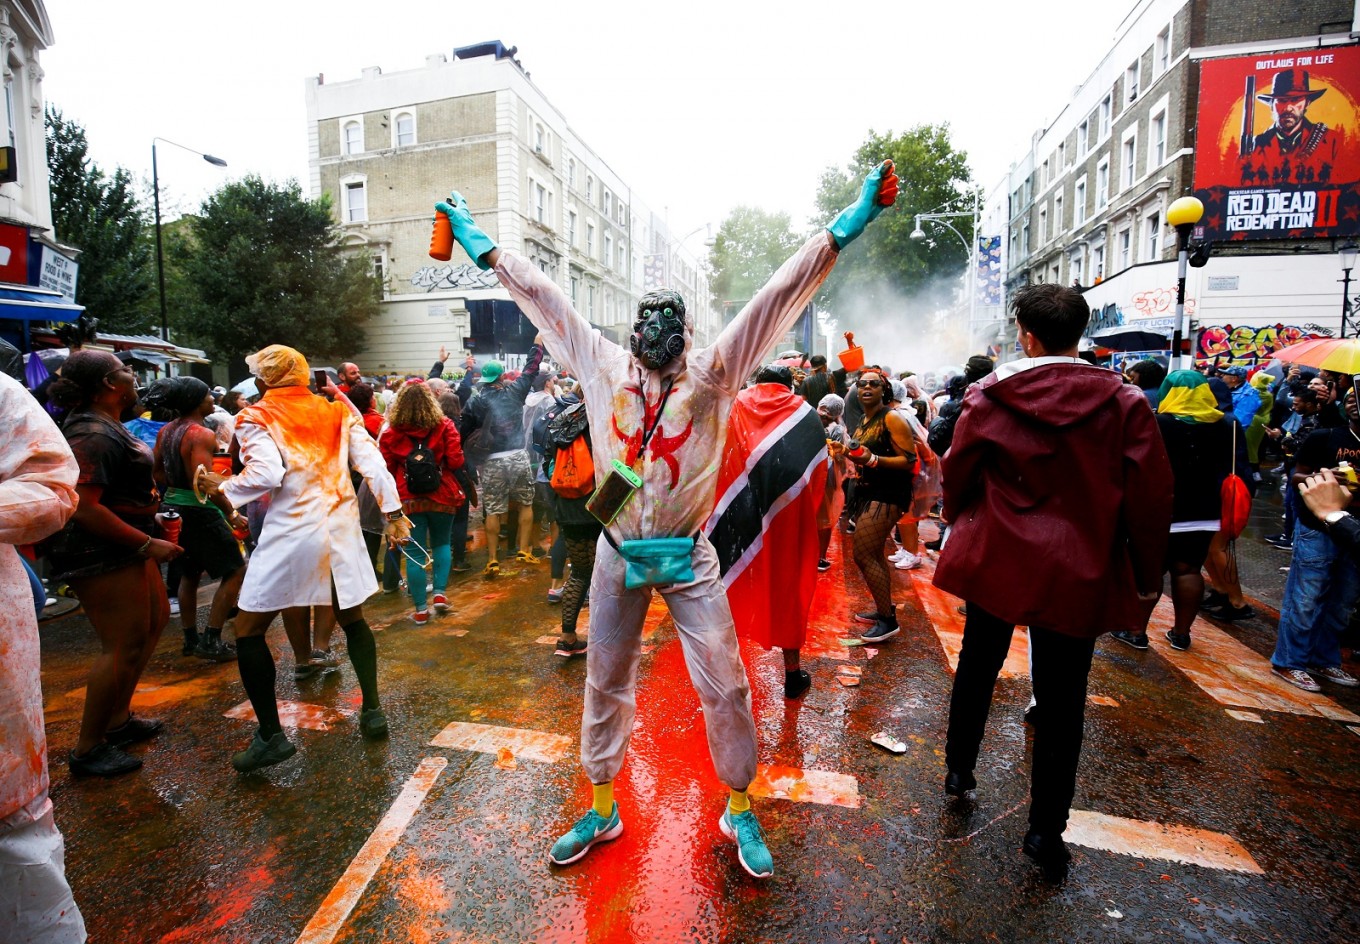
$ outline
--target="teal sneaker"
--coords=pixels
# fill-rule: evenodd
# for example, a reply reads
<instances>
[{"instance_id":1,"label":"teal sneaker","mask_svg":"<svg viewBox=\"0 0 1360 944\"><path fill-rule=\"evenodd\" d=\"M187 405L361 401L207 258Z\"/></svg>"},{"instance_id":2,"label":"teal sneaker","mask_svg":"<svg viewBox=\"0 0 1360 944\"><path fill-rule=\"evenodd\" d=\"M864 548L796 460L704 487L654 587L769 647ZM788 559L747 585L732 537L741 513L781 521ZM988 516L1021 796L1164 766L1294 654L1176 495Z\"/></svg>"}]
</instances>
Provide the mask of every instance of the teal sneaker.
<instances>
[{"instance_id":1,"label":"teal sneaker","mask_svg":"<svg viewBox=\"0 0 1360 944\"><path fill-rule=\"evenodd\" d=\"M557 865L565 865L573 863L583 858L594 843L616 839L623 832L623 825L619 816L617 803L614 802L609 819L602 817L592 808L565 834L555 842L550 852L550 861Z\"/></svg>"},{"instance_id":2,"label":"teal sneaker","mask_svg":"<svg viewBox=\"0 0 1360 944\"><path fill-rule=\"evenodd\" d=\"M734 815L729 808L724 811L719 823L722 832L737 843L739 860L743 868L754 878L769 878L773 872L773 862L761 828L753 812L749 810Z\"/></svg>"}]
</instances>

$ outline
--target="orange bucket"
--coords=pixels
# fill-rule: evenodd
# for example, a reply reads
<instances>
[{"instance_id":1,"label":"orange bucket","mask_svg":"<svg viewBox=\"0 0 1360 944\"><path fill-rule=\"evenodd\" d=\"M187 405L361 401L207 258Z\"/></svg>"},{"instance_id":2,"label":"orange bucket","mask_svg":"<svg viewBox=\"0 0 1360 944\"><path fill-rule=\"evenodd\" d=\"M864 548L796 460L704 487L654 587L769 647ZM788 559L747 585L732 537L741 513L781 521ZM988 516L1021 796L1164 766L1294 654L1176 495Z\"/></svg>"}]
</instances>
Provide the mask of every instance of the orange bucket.
<instances>
[{"instance_id":1,"label":"orange bucket","mask_svg":"<svg viewBox=\"0 0 1360 944\"><path fill-rule=\"evenodd\" d=\"M862 347L852 345L845 350L838 353L838 357L843 368L847 371L857 371L863 368L865 361Z\"/></svg>"}]
</instances>

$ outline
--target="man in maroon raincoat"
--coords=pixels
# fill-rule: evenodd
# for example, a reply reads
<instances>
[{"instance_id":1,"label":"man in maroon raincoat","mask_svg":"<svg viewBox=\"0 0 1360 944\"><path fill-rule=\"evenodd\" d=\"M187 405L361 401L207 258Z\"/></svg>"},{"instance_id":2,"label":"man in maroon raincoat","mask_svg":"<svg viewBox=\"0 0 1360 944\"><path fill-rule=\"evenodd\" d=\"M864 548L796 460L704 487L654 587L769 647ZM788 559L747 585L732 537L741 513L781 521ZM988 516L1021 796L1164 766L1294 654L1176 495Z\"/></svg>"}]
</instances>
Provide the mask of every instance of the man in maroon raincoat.
<instances>
[{"instance_id":1,"label":"man in maroon raincoat","mask_svg":"<svg viewBox=\"0 0 1360 944\"><path fill-rule=\"evenodd\" d=\"M1078 342L1089 320L1089 307L1078 291L1045 283L1020 290L1013 300L1020 343L1028 357L1006 364L968 390L950 451L943 460L944 516L953 526L933 581L938 587L967 600L967 620L951 701L946 754L946 792L959 797L976 787L974 770L996 679L1016 624L1029 626L1034 691L1038 705L1032 767L1032 799L1024 852L1038 861L1051 880L1065 876L1069 856L1062 840L1074 791L1083 730L1087 680L1097 637L1108 630L1139 629L1139 598L1152 599L1160 592L1163 559L1171 521L1172 473L1156 422L1138 388L1124 384L1118 373L1089 365L1076 356Z\"/></svg>"}]
</instances>

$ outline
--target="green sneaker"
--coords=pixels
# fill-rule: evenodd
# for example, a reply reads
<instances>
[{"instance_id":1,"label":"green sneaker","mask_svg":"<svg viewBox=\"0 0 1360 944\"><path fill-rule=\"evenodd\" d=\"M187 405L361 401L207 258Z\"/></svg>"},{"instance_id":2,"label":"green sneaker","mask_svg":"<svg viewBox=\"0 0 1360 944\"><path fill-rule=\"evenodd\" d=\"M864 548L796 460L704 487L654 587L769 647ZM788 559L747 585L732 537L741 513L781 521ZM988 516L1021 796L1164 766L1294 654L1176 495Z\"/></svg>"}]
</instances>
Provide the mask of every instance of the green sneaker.
<instances>
[{"instance_id":1,"label":"green sneaker","mask_svg":"<svg viewBox=\"0 0 1360 944\"><path fill-rule=\"evenodd\" d=\"M279 763L293 756L297 750L284 733L280 731L267 740L262 739L257 732L247 749L233 756L232 765L238 772L246 773Z\"/></svg>"},{"instance_id":2,"label":"green sneaker","mask_svg":"<svg viewBox=\"0 0 1360 944\"><path fill-rule=\"evenodd\" d=\"M734 815L729 808L724 811L719 823L722 832L737 843L739 860L743 868L754 878L769 878L773 872L773 862L761 828L753 812L749 810Z\"/></svg>"},{"instance_id":3,"label":"green sneaker","mask_svg":"<svg viewBox=\"0 0 1360 944\"><path fill-rule=\"evenodd\" d=\"M379 708L365 709L361 711L359 723L361 734L364 738L371 740L382 739L388 737L388 725L384 712Z\"/></svg>"},{"instance_id":4,"label":"green sneaker","mask_svg":"<svg viewBox=\"0 0 1360 944\"><path fill-rule=\"evenodd\" d=\"M623 832L623 825L619 816L617 803L614 802L609 819L602 817L592 808L565 834L555 842L550 852L550 861L557 865L565 865L573 863L584 857L594 843L616 839Z\"/></svg>"}]
</instances>

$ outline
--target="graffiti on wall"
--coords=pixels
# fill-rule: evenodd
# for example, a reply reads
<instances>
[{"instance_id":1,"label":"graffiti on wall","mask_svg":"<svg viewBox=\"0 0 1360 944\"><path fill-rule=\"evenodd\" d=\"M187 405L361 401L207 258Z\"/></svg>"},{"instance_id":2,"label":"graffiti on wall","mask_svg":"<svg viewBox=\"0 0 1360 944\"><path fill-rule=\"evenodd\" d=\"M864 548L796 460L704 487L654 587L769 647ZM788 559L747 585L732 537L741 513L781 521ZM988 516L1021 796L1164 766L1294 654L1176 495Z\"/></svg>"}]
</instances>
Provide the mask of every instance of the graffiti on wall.
<instances>
[{"instance_id":1,"label":"graffiti on wall","mask_svg":"<svg viewBox=\"0 0 1360 944\"><path fill-rule=\"evenodd\" d=\"M494 270L483 271L471 264L427 266L417 270L410 280L411 284L428 292L443 289L469 289L498 288L500 284Z\"/></svg>"},{"instance_id":2,"label":"graffiti on wall","mask_svg":"<svg viewBox=\"0 0 1360 944\"><path fill-rule=\"evenodd\" d=\"M1176 309L1176 286L1146 290L1133 295L1131 301L1132 308L1138 313L1136 317L1138 320L1173 315ZM1187 314L1193 317L1196 309L1196 301L1192 298L1186 298L1184 307Z\"/></svg>"},{"instance_id":3,"label":"graffiti on wall","mask_svg":"<svg viewBox=\"0 0 1360 944\"><path fill-rule=\"evenodd\" d=\"M1135 293L1130 299L1127 309L1112 301L1098 309L1094 309L1085 335L1090 336L1107 329L1137 323L1154 330L1174 324L1176 301L1176 293L1174 287L1152 289ZM1192 297L1185 300L1185 313L1192 318L1196 310L1196 302Z\"/></svg>"},{"instance_id":4,"label":"graffiti on wall","mask_svg":"<svg viewBox=\"0 0 1360 944\"><path fill-rule=\"evenodd\" d=\"M1333 329L1310 323L1302 326L1278 324L1264 327L1221 325L1203 327L1200 332L1196 352L1196 364L1223 366L1234 365L1253 366L1284 348L1304 340L1333 337Z\"/></svg>"}]
</instances>

